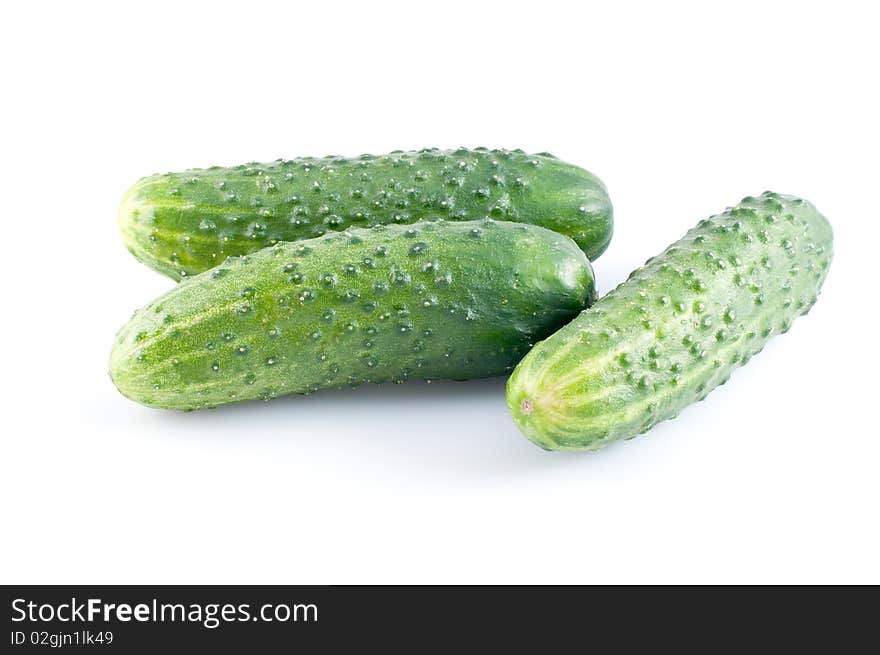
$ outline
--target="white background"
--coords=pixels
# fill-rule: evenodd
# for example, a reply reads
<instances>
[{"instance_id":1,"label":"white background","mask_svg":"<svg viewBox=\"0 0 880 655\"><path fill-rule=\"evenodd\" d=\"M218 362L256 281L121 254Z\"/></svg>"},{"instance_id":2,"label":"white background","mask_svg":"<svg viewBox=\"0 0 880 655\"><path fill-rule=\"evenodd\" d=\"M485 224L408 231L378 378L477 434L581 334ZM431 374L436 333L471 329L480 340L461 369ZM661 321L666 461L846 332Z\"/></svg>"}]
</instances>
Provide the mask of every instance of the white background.
<instances>
[{"instance_id":1,"label":"white background","mask_svg":"<svg viewBox=\"0 0 880 655\"><path fill-rule=\"evenodd\" d=\"M603 3L601 8L573 2L483 3L432 3L6 3L0 12L2 259L2 453L0 457L0 581L7 583L675 582L880 582L878 511L880 455L877 421L878 318L877 275L880 166L877 17L866 3ZM135 262L116 238L115 219L119 196L139 177L157 171L303 155L344 154L459 145L546 150L595 172L606 182L616 209L616 238L595 267L603 293L702 218L765 188L805 196L829 217L835 229L835 261L816 307L708 399L646 435L595 454L544 453L521 436L506 412L503 380L390 386L286 398L188 414L146 409L119 396L105 372L114 334L135 309L173 285Z\"/></svg>"}]
</instances>

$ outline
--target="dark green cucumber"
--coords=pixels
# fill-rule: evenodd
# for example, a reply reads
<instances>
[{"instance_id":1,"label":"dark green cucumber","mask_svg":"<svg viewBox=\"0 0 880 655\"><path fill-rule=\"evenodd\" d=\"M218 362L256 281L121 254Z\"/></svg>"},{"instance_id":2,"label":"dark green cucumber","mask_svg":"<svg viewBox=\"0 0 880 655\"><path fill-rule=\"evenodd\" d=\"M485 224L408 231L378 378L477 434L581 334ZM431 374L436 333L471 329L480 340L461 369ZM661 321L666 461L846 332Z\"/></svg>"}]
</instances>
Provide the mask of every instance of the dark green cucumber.
<instances>
[{"instance_id":1,"label":"dark green cucumber","mask_svg":"<svg viewBox=\"0 0 880 655\"><path fill-rule=\"evenodd\" d=\"M762 349L771 335L787 332L794 318L807 312L815 301L832 259L832 230L826 219L809 203L801 199L768 192L757 198L747 197L737 206L703 221L588 310L531 351L516 368L507 385L508 404L517 425L535 443L547 449L598 449L617 439L630 438L679 413L686 406L705 397L715 387L726 382L732 371Z\"/></svg>"},{"instance_id":2,"label":"dark green cucumber","mask_svg":"<svg viewBox=\"0 0 880 655\"><path fill-rule=\"evenodd\" d=\"M612 234L612 206L602 182L582 168L562 162L551 155L479 148L444 151L431 149L414 152L394 152L381 156L302 158L224 168L216 167L156 175L142 179L127 192L119 210L119 226L124 244L144 264L175 279L205 271L223 262L226 257L248 254L278 242L301 240L352 227L370 227L381 224L410 224L423 219L474 220L486 217L538 225L572 237L592 261L606 249Z\"/></svg>"},{"instance_id":3,"label":"dark green cucumber","mask_svg":"<svg viewBox=\"0 0 880 655\"><path fill-rule=\"evenodd\" d=\"M570 238L536 226L487 220L468 222L423 222L415 225L356 228L300 242L278 244L184 280L178 287L138 311L119 333L110 360L110 375L122 394L144 404L161 408L196 409L238 401L347 385L436 378L466 379L508 373L531 346L571 319L594 298L593 272L587 259Z\"/></svg>"}]
</instances>

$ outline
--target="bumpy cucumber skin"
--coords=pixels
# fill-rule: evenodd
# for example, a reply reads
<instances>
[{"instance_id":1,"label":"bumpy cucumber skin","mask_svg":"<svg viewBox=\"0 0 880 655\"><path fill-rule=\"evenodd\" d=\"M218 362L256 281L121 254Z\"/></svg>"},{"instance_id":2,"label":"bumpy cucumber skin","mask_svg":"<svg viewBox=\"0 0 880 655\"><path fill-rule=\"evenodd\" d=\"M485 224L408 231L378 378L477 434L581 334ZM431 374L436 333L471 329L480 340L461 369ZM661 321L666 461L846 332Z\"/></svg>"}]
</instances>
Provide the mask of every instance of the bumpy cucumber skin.
<instances>
[{"instance_id":1,"label":"bumpy cucumber skin","mask_svg":"<svg viewBox=\"0 0 880 655\"><path fill-rule=\"evenodd\" d=\"M440 378L464 379L507 374L532 345L575 317L595 296L592 268L572 239L536 226L487 220L467 222L423 222L409 226L380 226L369 229L355 228L300 242L278 244L184 280L176 288L138 311L118 335L110 360L110 376L123 395L148 406L190 410L239 401L365 383Z\"/></svg>"},{"instance_id":2,"label":"bumpy cucumber skin","mask_svg":"<svg viewBox=\"0 0 880 655\"><path fill-rule=\"evenodd\" d=\"M516 424L532 442L548 450L598 450L614 440L632 438L659 422L676 416L687 405L703 399L713 388L726 382L732 371L762 349L772 335L786 332L795 317L806 313L814 303L829 268L832 255L832 228L812 204L798 198L767 192L757 198L747 197L737 206L699 223L684 237L630 275L629 279L555 334L540 343L519 363L507 384L507 401Z\"/></svg>"},{"instance_id":3,"label":"bumpy cucumber skin","mask_svg":"<svg viewBox=\"0 0 880 655\"><path fill-rule=\"evenodd\" d=\"M431 149L414 152L397 151L381 156L302 158L224 168L216 167L156 175L142 179L127 192L120 206L118 224L124 245L144 264L174 279L196 274L222 263L227 257L248 254L278 242L301 240L352 227L369 227L379 224L410 224L422 219L473 220L487 217L542 226L572 237L592 261L607 248L613 230L612 207L603 182L583 169L563 162L550 155L480 148L447 151Z\"/></svg>"}]
</instances>

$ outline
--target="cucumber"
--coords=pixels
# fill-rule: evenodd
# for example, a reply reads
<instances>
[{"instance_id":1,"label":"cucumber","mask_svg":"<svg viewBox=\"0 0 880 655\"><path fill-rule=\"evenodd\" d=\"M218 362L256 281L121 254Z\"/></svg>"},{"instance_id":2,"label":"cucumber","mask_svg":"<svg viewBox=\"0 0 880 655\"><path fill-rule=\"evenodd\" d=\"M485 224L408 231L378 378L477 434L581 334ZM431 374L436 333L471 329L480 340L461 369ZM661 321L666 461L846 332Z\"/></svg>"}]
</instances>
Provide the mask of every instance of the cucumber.
<instances>
[{"instance_id":1,"label":"cucumber","mask_svg":"<svg viewBox=\"0 0 880 655\"><path fill-rule=\"evenodd\" d=\"M816 299L832 259L832 231L828 222L810 203L798 198L767 192L757 198L747 197L737 206L699 223L684 237L630 275L629 279L555 334L539 344L519 363L507 384L507 401L515 422L528 438L545 449L596 450L616 440L631 438L659 422L676 416L685 406L702 399L715 387L726 382L732 371L760 351L771 335L786 332L796 317L807 312Z\"/></svg>"},{"instance_id":2,"label":"cucumber","mask_svg":"<svg viewBox=\"0 0 880 655\"><path fill-rule=\"evenodd\" d=\"M431 149L414 152L397 151L381 156L304 158L156 175L142 179L126 193L119 211L119 228L124 243L133 255L148 266L175 279L205 271L223 262L226 257L248 254L278 242L303 240L350 227L370 227L381 224L410 224L422 219L473 220L487 217L542 226L572 237L592 261L606 249L612 234L612 206L602 182L582 168L562 162L551 155L479 148L450 151Z\"/></svg>"},{"instance_id":3,"label":"cucumber","mask_svg":"<svg viewBox=\"0 0 880 655\"><path fill-rule=\"evenodd\" d=\"M434 378L466 379L506 374L536 341L570 320L595 297L593 275L588 259L570 238L539 227L488 219L470 222L430 222L351 229L300 242L278 244L182 281L176 288L138 311L118 335L110 359L110 374L118 389L127 397L149 406L179 409L205 408L238 401L351 385Z\"/></svg>"}]
</instances>

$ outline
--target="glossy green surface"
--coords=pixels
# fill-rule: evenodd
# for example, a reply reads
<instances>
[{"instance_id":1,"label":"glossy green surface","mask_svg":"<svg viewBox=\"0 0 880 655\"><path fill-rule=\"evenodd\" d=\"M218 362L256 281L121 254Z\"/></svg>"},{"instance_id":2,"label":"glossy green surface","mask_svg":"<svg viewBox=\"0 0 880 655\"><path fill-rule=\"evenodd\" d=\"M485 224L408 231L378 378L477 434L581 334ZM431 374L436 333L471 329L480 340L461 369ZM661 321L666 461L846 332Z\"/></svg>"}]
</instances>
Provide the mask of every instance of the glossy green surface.
<instances>
[{"instance_id":1,"label":"glossy green surface","mask_svg":"<svg viewBox=\"0 0 880 655\"><path fill-rule=\"evenodd\" d=\"M533 344L573 318L595 298L591 264L571 239L546 229L517 223L482 220L470 222L430 222L350 230L300 242L278 244L185 280L173 290L138 311L117 336L109 366L112 379L123 394L148 406L193 410L243 400L309 392L328 387L433 378L467 379L508 373Z\"/></svg>"},{"instance_id":2,"label":"glossy green surface","mask_svg":"<svg viewBox=\"0 0 880 655\"><path fill-rule=\"evenodd\" d=\"M605 187L596 177L581 168L563 162L550 155L480 148L474 150L397 152L381 156L302 158L224 168L216 167L156 175L142 179L127 192L119 210L119 227L124 244L141 262L175 279L202 272L223 262L226 257L247 254L282 241L301 240L352 227L369 227L380 224L409 224L423 219L472 220L488 217L543 226L573 238L591 260L606 249L612 235L612 208Z\"/></svg>"},{"instance_id":3,"label":"glossy green surface","mask_svg":"<svg viewBox=\"0 0 880 655\"><path fill-rule=\"evenodd\" d=\"M768 192L757 198L745 198L739 205L702 222L572 322L534 348L516 368L507 386L508 405L519 428L535 443L547 449L598 449L613 441L633 437L659 422L676 416L686 406L705 397L715 387L726 382L732 371L745 363L774 335L787 331L795 317L806 313L815 301L832 259L832 230L826 219L809 203L801 199Z\"/></svg>"}]
</instances>

